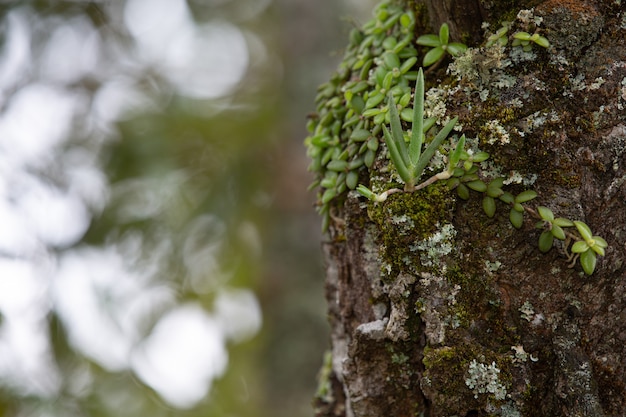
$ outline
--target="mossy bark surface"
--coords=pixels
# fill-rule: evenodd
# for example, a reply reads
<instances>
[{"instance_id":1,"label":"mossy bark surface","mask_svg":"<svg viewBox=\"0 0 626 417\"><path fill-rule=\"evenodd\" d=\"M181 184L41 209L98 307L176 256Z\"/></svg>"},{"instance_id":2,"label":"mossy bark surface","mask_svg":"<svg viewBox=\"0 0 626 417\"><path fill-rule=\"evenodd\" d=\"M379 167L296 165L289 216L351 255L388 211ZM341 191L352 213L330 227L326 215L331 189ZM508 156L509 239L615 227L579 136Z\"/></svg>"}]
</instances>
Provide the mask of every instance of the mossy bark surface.
<instances>
[{"instance_id":1,"label":"mossy bark surface","mask_svg":"<svg viewBox=\"0 0 626 417\"><path fill-rule=\"evenodd\" d=\"M440 99L447 116L458 116L464 135L477 139L477 146L491 154L492 167L510 179L509 189L517 193L532 187L539 195L532 203L550 208L556 216L583 221L610 244L592 275L585 275L577 262L573 267L558 245L546 253L538 251L536 221L527 216L520 231L510 226L507 206L499 203L493 219L483 214L480 192L463 201L439 183L413 193L395 193L382 203L368 202L353 192L333 206L333 220L323 247L327 265L326 288L331 329L332 368L326 393L315 400L317 417L450 416L625 416L626 408L626 5L619 1L553 1L470 2L466 14L443 8L445 2L428 4L435 23L442 20L443 9L456 33L475 47L447 73L445 65L427 74L426 86L441 89ZM535 45L529 54L508 48L478 47L482 33L476 17L497 26L504 19L513 20L521 9L532 10L527 23L517 18L517 29L537 27L552 45L548 50ZM394 179L382 145L375 163L361 179L366 185L388 181L391 189ZM415 10L415 2L407 2L407 9Z\"/></svg>"}]
</instances>

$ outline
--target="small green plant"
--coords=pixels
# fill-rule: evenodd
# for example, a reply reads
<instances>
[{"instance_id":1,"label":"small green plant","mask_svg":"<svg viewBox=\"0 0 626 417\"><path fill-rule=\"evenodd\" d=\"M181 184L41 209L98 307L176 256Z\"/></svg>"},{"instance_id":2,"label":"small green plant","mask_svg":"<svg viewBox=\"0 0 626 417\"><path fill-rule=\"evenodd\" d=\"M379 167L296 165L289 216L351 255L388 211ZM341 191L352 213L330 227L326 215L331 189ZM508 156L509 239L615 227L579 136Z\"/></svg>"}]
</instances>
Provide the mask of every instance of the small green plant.
<instances>
[{"instance_id":1,"label":"small green plant","mask_svg":"<svg viewBox=\"0 0 626 417\"><path fill-rule=\"evenodd\" d=\"M543 253L552 249L556 239L573 266L579 260L586 275L594 272L598 256L604 256L608 244L602 237L594 235L585 223L556 217L545 207L530 208L527 204L538 196L534 190L523 191L516 195L504 189L505 178L491 178L479 169L490 156L485 151L465 149L466 139L463 134L452 146L443 146L458 121L455 117L434 133L430 133L438 124L436 118L425 118L424 105L425 84L423 69L415 70L418 54L415 44L432 47L424 57L424 67L442 62L446 52L456 58L466 51L466 45L449 42L449 27L442 24L438 35L425 35L416 40L414 34L415 16L390 2L383 2L374 10L374 18L361 28L352 31L344 60L330 82L322 85L316 98L317 111L311 116L307 127L310 133L305 142L311 162L310 169L316 173L316 179L311 188L319 187L318 210L323 219L322 227L325 231L333 220L340 221L338 210L348 190L354 190L376 203L383 203L392 193L417 191L437 181L445 180L450 190L455 190L461 199L469 199L472 192L482 193L482 209L488 217L494 217L499 204L507 205L511 224L518 229L523 228L525 214L539 220L537 227L543 229L539 237L539 248ZM364 173L375 164L381 140L385 142L389 158L405 187L389 189L379 194L358 183ZM535 33L519 32L509 35L512 24L505 22L501 28L487 40L486 46L497 44L504 46L513 38L512 45L529 50L533 43L547 48L550 44L547 39ZM425 180L421 177L438 150L447 159L446 168ZM415 81L415 93L412 108L410 81ZM411 123L410 130L404 131L403 123Z\"/></svg>"},{"instance_id":2,"label":"small green plant","mask_svg":"<svg viewBox=\"0 0 626 417\"><path fill-rule=\"evenodd\" d=\"M521 32L516 32L513 36L512 46L521 46L525 52L529 52L532 48L531 42L532 42L547 49L550 45L549 41L544 37L539 35L537 32L532 35L526 32L520 31Z\"/></svg>"},{"instance_id":3,"label":"small green plant","mask_svg":"<svg viewBox=\"0 0 626 417\"><path fill-rule=\"evenodd\" d=\"M532 35L527 32L519 31L512 35L513 40L511 45L514 47L521 46L526 53L532 50L532 43L534 43L545 48L549 48L550 44L548 39L536 33L532 34ZM487 38L486 47L490 47L498 43L501 46L507 46L509 39L507 35L511 27L512 23L506 21L502 23L501 28Z\"/></svg>"},{"instance_id":4,"label":"small green plant","mask_svg":"<svg viewBox=\"0 0 626 417\"><path fill-rule=\"evenodd\" d=\"M447 51L452 57L457 57L463 54L467 50L467 46L464 44L456 42L449 43L449 28L447 23L443 23L440 28L438 35L430 34L420 36L416 41L419 45L431 47L433 48L426 53L423 59L423 66L426 67L441 61Z\"/></svg>"},{"instance_id":5,"label":"small green plant","mask_svg":"<svg viewBox=\"0 0 626 417\"><path fill-rule=\"evenodd\" d=\"M539 238L539 249L543 252L548 252L553 246L554 238L565 242L566 251L570 242L574 242L570 249L571 253L566 253L569 259L574 263L579 256L581 265L586 274L590 275L594 272L597 260L597 256L604 256L608 244L602 237L593 235L590 228L586 223L579 221L573 221L563 218L555 218L553 213L549 208L538 206L536 215L541 219L536 225L537 228L544 229ZM578 233L578 235L565 231L564 228L575 227Z\"/></svg>"},{"instance_id":6,"label":"small green plant","mask_svg":"<svg viewBox=\"0 0 626 417\"><path fill-rule=\"evenodd\" d=\"M414 192L440 180L447 180L448 189L456 191L458 196L465 200L469 199L471 191L482 193L482 209L488 217L494 217L496 212L496 199L509 206L509 221L517 230L522 228L526 212L539 221L536 226L545 230L540 235L538 244L540 251L545 253L551 249L555 238L564 242L565 252L572 265L579 259L584 272L589 275L594 272L598 255L603 256L608 245L602 237L593 235L589 227L581 221L573 221L555 216L550 209L540 206L535 210L525 204L539 196L534 190L525 190L516 195L503 189L505 178L497 177L487 181L479 175L479 166L489 158L489 154L485 152L469 152L465 148L465 135L461 136L453 150L449 154L446 169L419 183L425 168L452 130L458 118L451 119L435 136L423 151L426 134L437 121L430 119L424 119L424 81L422 68L417 74L411 132L405 132L392 95L389 96L390 128L382 127L385 140L391 161L405 185L404 189L393 188L378 194L363 185L358 185L356 191L373 202L382 203L392 194L400 192ZM575 227L578 234L570 233L563 229ZM569 253L567 252L570 242L574 242Z\"/></svg>"},{"instance_id":7,"label":"small green plant","mask_svg":"<svg viewBox=\"0 0 626 417\"><path fill-rule=\"evenodd\" d=\"M418 184L426 167L442 143L449 136L457 121L456 117L449 121L434 137L424 150L422 149L425 142L425 135L435 123L435 119L424 119L424 83L423 72L420 67L417 77L411 130L410 134L404 132L393 95L388 96L390 119L390 129L383 125L384 139L389 152L389 156L401 179L405 183L404 191L411 192L422 188L438 180L448 179L454 174L454 169L461 158L465 141L463 136L459 141L455 150L449 158L449 164L447 169L433 176L425 182ZM385 200L392 193L402 191L398 189L389 190L379 196L364 186L360 185L356 190L362 195L372 200L380 202ZM408 137L409 144L407 145L404 137Z\"/></svg>"}]
</instances>

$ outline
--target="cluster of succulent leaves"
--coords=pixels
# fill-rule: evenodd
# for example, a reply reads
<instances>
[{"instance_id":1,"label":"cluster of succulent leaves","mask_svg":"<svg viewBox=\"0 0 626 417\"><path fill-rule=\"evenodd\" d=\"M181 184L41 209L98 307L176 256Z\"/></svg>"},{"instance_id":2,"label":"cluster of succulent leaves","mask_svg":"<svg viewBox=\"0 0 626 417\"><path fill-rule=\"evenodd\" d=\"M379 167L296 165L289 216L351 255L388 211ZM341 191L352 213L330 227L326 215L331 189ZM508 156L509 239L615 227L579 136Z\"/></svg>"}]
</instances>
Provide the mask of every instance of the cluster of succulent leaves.
<instances>
[{"instance_id":1,"label":"cluster of succulent leaves","mask_svg":"<svg viewBox=\"0 0 626 417\"><path fill-rule=\"evenodd\" d=\"M530 34L527 32L519 31L512 34L512 41L511 45L514 47L521 46L525 52L529 52L532 48L532 43L534 43L545 48L550 46L549 40L538 33ZM500 29L499 29L493 34L489 36L485 46L489 47L497 43L502 46L506 46L509 41L508 33L512 23L504 21Z\"/></svg>"},{"instance_id":2,"label":"cluster of succulent leaves","mask_svg":"<svg viewBox=\"0 0 626 417\"><path fill-rule=\"evenodd\" d=\"M452 56L457 57L463 54L467 50L467 46L464 44L456 42L449 43L449 28L447 23L443 23L441 27L438 35L432 34L421 35L416 42L419 45L431 47L433 48L426 53L423 59L423 66L426 67L434 64L442 60L446 52Z\"/></svg>"},{"instance_id":3,"label":"cluster of succulent leaves","mask_svg":"<svg viewBox=\"0 0 626 417\"><path fill-rule=\"evenodd\" d=\"M549 251L552 247L555 238L559 240L568 242L572 240L575 240L570 250L571 252L570 258L574 258L579 257L581 265L586 273L590 275L595 269L597 259L597 255L604 256L607 243L602 237L593 235L588 225L580 221L573 221L563 218L555 218L553 212L547 207L539 206L537 209L538 216L542 219L535 225L538 229L544 229L539 238L539 249L543 252ZM564 230L566 228L575 226L581 239L579 239ZM565 247L569 246L566 242Z\"/></svg>"},{"instance_id":4,"label":"cluster of succulent leaves","mask_svg":"<svg viewBox=\"0 0 626 417\"><path fill-rule=\"evenodd\" d=\"M584 222L555 217L547 207L538 207L536 211L525 204L538 196L534 190L526 190L516 195L503 189L505 178L498 177L487 180L479 174L480 165L490 157L486 152L465 150L465 135L461 136L447 154L447 168L422 182L423 172L454 128L457 118L451 120L431 135L438 120L424 117L424 82L422 69L414 71L418 52L413 46L415 17L398 6L384 1L374 11L374 18L362 27L351 32L349 45L339 69L328 83L321 85L316 99L317 111L307 125L310 134L305 140L308 155L312 161L310 169L318 174L311 188L320 188L318 211L323 217L323 229L327 229L331 216L331 202L353 189L374 202L383 202L391 194L397 192L413 192L440 180L445 180L450 190L455 190L460 198L469 199L471 190L482 194L482 207L488 217L495 216L497 200L509 206L509 219L514 228L521 229L526 213L540 220L536 227L544 229L539 238L539 249L545 253L552 248L555 239L562 241L565 253L573 241L568 257L575 262L578 258L584 271L590 275L595 270L597 255L603 256L608 243L602 238L594 235ZM359 183L360 172L373 166L379 148L381 132L391 161L404 185L404 189L391 189L379 194ZM433 48L424 55L423 66L437 64L447 52L454 57L464 53L467 48L464 44L449 43L448 25L443 24L438 35L421 35L414 43ZM515 32L512 45L529 50L531 41L543 47L549 47L549 41L541 35ZM501 29L488 38L487 46L497 43L503 46L508 43L507 35L510 25L505 23ZM414 101L411 108L411 88L409 81L416 81ZM402 128L403 121L412 123L409 131ZM577 235L563 230L571 226L577 230Z\"/></svg>"},{"instance_id":5,"label":"cluster of succulent leaves","mask_svg":"<svg viewBox=\"0 0 626 417\"><path fill-rule=\"evenodd\" d=\"M410 82L416 79L417 73L414 69L418 53L414 46L415 15L395 4L384 2L375 7L373 19L363 25L361 29L356 28L351 31L349 44L339 68L330 81L320 86L316 100L316 114L310 118L308 125L309 135L304 141L311 161L310 169L317 174L317 179L310 188L320 188L319 205L318 209L323 219L323 228L326 229L330 218L331 200L344 196L347 190L356 189L360 172L373 165L382 135L382 125L390 121L390 114L386 99L390 94L394 97L400 117L407 121L411 120L413 110L407 107L412 99Z\"/></svg>"}]
</instances>

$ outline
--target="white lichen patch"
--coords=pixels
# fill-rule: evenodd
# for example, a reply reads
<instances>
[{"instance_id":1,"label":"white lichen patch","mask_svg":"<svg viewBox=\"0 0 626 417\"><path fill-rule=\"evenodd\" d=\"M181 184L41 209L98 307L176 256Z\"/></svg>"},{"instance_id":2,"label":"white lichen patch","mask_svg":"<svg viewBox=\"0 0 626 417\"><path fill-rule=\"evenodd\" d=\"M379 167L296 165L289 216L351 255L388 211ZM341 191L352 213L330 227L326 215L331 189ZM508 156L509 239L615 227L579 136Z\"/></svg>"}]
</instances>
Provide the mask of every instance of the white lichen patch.
<instances>
[{"instance_id":1,"label":"white lichen patch","mask_svg":"<svg viewBox=\"0 0 626 417\"><path fill-rule=\"evenodd\" d=\"M526 176L522 176L518 171L512 170L505 179L503 183L506 185L515 184L522 184L526 186L530 186L534 184L538 178L538 174L530 174Z\"/></svg>"},{"instance_id":2,"label":"white lichen patch","mask_svg":"<svg viewBox=\"0 0 626 417\"><path fill-rule=\"evenodd\" d=\"M534 8L529 9L525 9L518 11L517 18L523 25L527 26L533 24L536 26L540 26L543 21L543 17L534 15Z\"/></svg>"},{"instance_id":3,"label":"white lichen patch","mask_svg":"<svg viewBox=\"0 0 626 417\"><path fill-rule=\"evenodd\" d=\"M492 394L496 400L505 400L507 392L505 385L501 383L499 378L500 370L494 361L489 365L487 365L474 359L470 363L468 369L468 376L465 380L466 386L473 392L475 399L481 394Z\"/></svg>"},{"instance_id":4,"label":"white lichen patch","mask_svg":"<svg viewBox=\"0 0 626 417\"><path fill-rule=\"evenodd\" d=\"M511 346L511 350L513 350L514 354L513 361L514 363L525 362L529 359L529 355L525 350L523 346L524 345L514 345L516 346Z\"/></svg>"},{"instance_id":5,"label":"white lichen patch","mask_svg":"<svg viewBox=\"0 0 626 417\"><path fill-rule=\"evenodd\" d=\"M501 144L508 144L510 141L510 136L504 127L500 124L499 120L495 119L496 120L491 120L486 123L486 127L489 132L489 136L487 140L488 144L495 144L497 141Z\"/></svg>"},{"instance_id":6,"label":"white lichen patch","mask_svg":"<svg viewBox=\"0 0 626 417\"><path fill-rule=\"evenodd\" d=\"M487 260L485 260L485 267L487 271L487 272L492 273L496 271L501 267L502 263L499 261L491 262Z\"/></svg>"},{"instance_id":7,"label":"white lichen patch","mask_svg":"<svg viewBox=\"0 0 626 417\"><path fill-rule=\"evenodd\" d=\"M432 117L436 118L438 123L445 125L446 121L446 107L445 100L447 96L447 90L442 88L431 88L425 93L424 108L424 112L425 116L429 118Z\"/></svg>"},{"instance_id":8,"label":"white lichen patch","mask_svg":"<svg viewBox=\"0 0 626 417\"><path fill-rule=\"evenodd\" d=\"M532 305L529 301L525 301L521 307L518 310L521 314L522 319L524 319L530 322L532 321L535 315L534 307Z\"/></svg>"},{"instance_id":9,"label":"white lichen patch","mask_svg":"<svg viewBox=\"0 0 626 417\"><path fill-rule=\"evenodd\" d=\"M590 91L594 90L598 90L605 82L605 80L601 77L599 77L595 79L594 82L589 85L588 90Z\"/></svg>"},{"instance_id":10,"label":"white lichen patch","mask_svg":"<svg viewBox=\"0 0 626 417\"><path fill-rule=\"evenodd\" d=\"M419 252L421 264L426 267L443 265L442 257L452 252L454 246L453 243L457 232L452 224L445 224L441 228L437 222L437 232L425 239L410 246L409 249L414 252Z\"/></svg>"}]
</instances>

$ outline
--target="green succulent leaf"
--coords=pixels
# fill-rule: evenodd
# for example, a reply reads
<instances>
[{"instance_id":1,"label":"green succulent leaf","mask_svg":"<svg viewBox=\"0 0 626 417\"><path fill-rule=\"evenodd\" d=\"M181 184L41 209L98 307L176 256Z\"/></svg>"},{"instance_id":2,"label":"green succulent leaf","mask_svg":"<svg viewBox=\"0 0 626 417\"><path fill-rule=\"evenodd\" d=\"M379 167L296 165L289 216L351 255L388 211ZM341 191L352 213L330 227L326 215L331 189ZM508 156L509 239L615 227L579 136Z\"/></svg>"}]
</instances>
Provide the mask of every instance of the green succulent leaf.
<instances>
[{"instance_id":1,"label":"green succulent leaf","mask_svg":"<svg viewBox=\"0 0 626 417\"><path fill-rule=\"evenodd\" d=\"M458 57L467 51L467 46L461 43L454 42L447 45L447 50L450 54L451 55L455 57Z\"/></svg>"},{"instance_id":2,"label":"green succulent leaf","mask_svg":"<svg viewBox=\"0 0 626 417\"><path fill-rule=\"evenodd\" d=\"M448 23L443 23L440 28L439 33L439 40L441 45L447 45L449 41L449 28L447 24Z\"/></svg>"},{"instance_id":3,"label":"green succulent leaf","mask_svg":"<svg viewBox=\"0 0 626 417\"><path fill-rule=\"evenodd\" d=\"M487 187L487 195L493 198L497 198L501 196L504 192L501 188L503 184L503 178L499 177L500 178L496 178L489 183Z\"/></svg>"},{"instance_id":4,"label":"green succulent leaf","mask_svg":"<svg viewBox=\"0 0 626 417\"><path fill-rule=\"evenodd\" d=\"M357 187L358 179L358 173L355 171L349 171L346 177L346 184L349 189L354 189Z\"/></svg>"},{"instance_id":5,"label":"green succulent leaf","mask_svg":"<svg viewBox=\"0 0 626 417\"><path fill-rule=\"evenodd\" d=\"M464 149L466 139L464 134L462 135L457 144L454 150L450 155L449 159L448 172L453 173L460 160L462 154Z\"/></svg>"},{"instance_id":6,"label":"green succulent leaf","mask_svg":"<svg viewBox=\"0 0 626 417\"><path fill-rule=\"evenodd\" d=\"M554 235L549 231L545 231L539 236L538 246L541 252L547 252L552 248Z\"/></svg>"},{"instance_id":7,"label":"green succulent leaf","mask_svg":"<svg viewBox=\"0 0 626 417\"><path fill-rule=\"evenodd\" d=\"M425 35L419 36L416 42L419 45L431 47L437 47L441 45L439 36L432 34L429 34Z\"/></svg>"},{"instance_id":8,"label":"green succulent leaf","mask_svg":"<svg viewBox=\"0 0 626 417\"><path fill-rule=\"evenodd\" d=\"M469 190L463 183L459 184L457 188L457 193L460 198L464 200L468 200L470 196L470 194Z\"/></svg>"},{"instance_id":9,"label":"green succulent leaf","mask_svg":"<svg viewBox=\"0 0 626 417\"><path fill-rule=\"evenodd\" d=\"M538 213L542 219L551 222L554 220L554 215L552 211L549 208L541 206L538 206L537 209Z\"/></svg>"},{"instance_id":10,"label":"green succulent leaf","mask_svg":"<svg viewBox=\"0 0 626 417\"><path fill-rule=\"evenodd\" d=\"M520 31L521 32L516 32L513 36L514 38L519 40L522 41L527 41L531 39L531 35L530 34L526 32Z\"/></svg>"},{"instance_id":11,"label":"green succulent leaf","mask_svg":"<svg viewBox=\"0 0 626 417\"><path fill-rule=\"evenodd\" d=\"M376 194L364 185L360 184L356 189L357 192L370 200L375 201L376 199Z\"/></svg>"},{"instance_id":12,"label":"green succulent leaf","mask_svg":"<svg viewBox=\"0 0 626 417\"><path fill-rule=\"evenodd\" d=\"M568 219L562 218L559 217L554 220L553 224L562 227L569 227L574 226L574 223Z\"/></svg>"},{"instance_id":13,"label":"green succulent leaf","mask_svg":"<svg viewBox=\"0 0 626 417\"><path fill-rule=\"evenodd\" d=\"M403 75L404 74L410 70L415 64L417 62L417 58L415 57L411 57L404 61L400 67L400 71Z\"/></svg>"},{"instance_id":14,"label":"green succulent leaf","mask_svg":"<svg viewBox=\"0 0 626 417\"><path fill-rule=\"evenodd\" d=\"M591 248L594 252L601 256L604 256L605 254L604 248L601 247L596 244L594 244Z\"/></svg>"},{"instance_id":15,"label":"green succulent leaf","mask_svg":"<svg viewBox=\"0 0 626 417\"><path fill-rule=\"evenodd\" d=\"M435 63L440 60L443 56L445 51L442 47L439 46L432 49L425 54L423 61L423 66L426 67L431 65Z\"/></svg>"},{"instance_id":16,"label":"green succulent leaf","mask_svg":"<svg viewBox=\"0 0 626 417\"><path fill-rule=\"evenodd\" d=\"M333 188L325 190L325 191L322 196L321 200L322 204L326 204L336 196L336 190Z\"/></svg>"},{"instance_id":17,"label":"green succulent leaf","mask_svg":"<svg viewBox=\"0 0 626 417\"><path fill-rule=\"evenodd\" d=\"M328 170L340 172L341 171L345 171L348 166L348 162L344 160L332 160L326 166Z\"/></svg>"},{"instance_id":18,"label":"green succulent leaf","mask_svg":"<svg viewBox=\"0 0 626 417\"><path fill-rule=\"evenodd\" d=\"M488 189L487 188L486 184L482 181L480 180L476 180L478 181L472 181L467 183L467 186L471 189L478 192L484 192Z\"/></svg>"},{"instance_id":19,"label":"green succulent leaf","mask_svg":"<svg viewBox=\"0 0 626 417\"><path fill-rule=\"evenodd\" d=\"M371 132L369 130L363 129L354 129L350 137L351 140L354 141L358 142L362 142L366 140L371 136Z\"/></svg>"},{"instance_id":20,"label":"green succulent leaf","mask_svg":"<svg viewBox=\"0 0 626 417\"><path fill-rule=\"evenodd\" d=\"M574 223L576 227L582 238L586 241L588 241L592 239L592 233L588 225L583 222L579 221L574 221Z\"/></svg>"},{"instance_id":21,"label":"green succulent leaf","mask_svg":"<svg viewBox=\"0 0 626 417\"><path fill-rule=\"evenodd\" d=\"M544 37L537 34L535 34L531 36L530 40L536 43L536 44L545 48L548 48L550 45L549 41Z\"/></svg>"},{"instance_id":22,"label":"green succulent leaf","mask_svg":"<svg viewBox=\"0 0 626 417\"><path fill-rule=\"evenodd\" d=\"M392 162L396 168L400 177L406 184L410 183L413 179L401 155L401 152L398 148L396 142L389 131L386 126L383 126L383 130L385 142L387 145ZM402 139L402 146L404 146L404 140Z\"/></svg>"},{"instance_id":23,"label":"green succulent leaf","mask_svg":"<svg viewBox=\"0 0 626 417\"><path fill-rule=\"evenodd\" d=\"M533 199L537 197L537 193L533 190L526 190L518 194L515 198L515 202L520 203L524 203Z\"/></svg>"},{"instance_id":24,"label":"green succulent leaf","mask_svg":"<svg viewBox=\"0 0 626 417\"><path fill-rule=\"evenodd\" d=\"M483 209L486 215L491 218L495 215L496 208L495 199L489 196L485 196L482 201L482 203Z\"/></svg>"},{"instance_id":25,"label":"green succulent leaf","mask_svg":"<svg viewBox=\"0 0 626 417\"><path fill-rule=\"evenodd\" d=\"M574 253L581 253L586 251L590 249L589 244L588 246L587 242L580 240L582 241L577 241L572 245L571 252Z\"/></svg>"},{"instance_id":26,"label":"green succulent leaf","mask_svg":"<svg viewBox=\"0 0 626 417\"><path fill-rule=\"evenodd\" d=\"M557 225L553 224L552 223L552 227L550 231L552 235L556 238L560 240L565 240L566 236L565 233L561 227Z\"/></svg>"},{"instance_id":27,"label":"green succulent leaf","mask_svg":"<svg viewBox=\"0 0 626 417\"><path fill-rule=\"evenodd\" d=\"M518 229L522 227L523 221L523 212L520 212L514 209L511 209L509 214L509 218L511 223L514 227Z\"/></svg>"},{"instance_id":28,"label":"green succulent leaf","mask_svg":"<svg viewBox=\"0 0 626 417\"><path fill-rule=\"evenodd\" d=\"M401 122L393 95L390 92L388 96L389 102L389 109L391 133L391 137L395 144L402 161L405 167L409 167L411 163L404 138Z\"/></svg>"},{"instance_id":29,"label":"green succulent leaf","mask_svg":"<svg viewBox=\"0 0 626 417\"><path fill-rule=\"evenodd\" d=\"M503 194L499 196L499 199L505 203L510 204L514 203L515 199L513 195L512 194L508 192L504 192Z\"/></svg>"},{"instance_id":30,"label":"green succulent leaf","mask_svg":"<svg viewBox=\"0 0 626 417\"><path fill-rule=\"evenodd\" d=\"M597 260L596 253L591 250L586 251L581 253L580 258L580 262L583 269L586 274L589 275L593 274L595 269Z\"/></svg>"},{"instance_id":31,"label":"green succulent leaf","mask_svg":"<svg viewBox=\"0 0 626 417\"><path fill-rule=\"evenodd\" d=\"M485 152L479 152L472 156L472 161L478 163L483 162L489 158L490 157L489 153ZM502 178L502 182L504 179L505 178ZM502 186L501 184L500 187Z\"/></svg>"},{"instance_id":32,"label":"green succulent leaf","mask_svg":"<svg viewBox=\"0 0 626 417\"><path fill-rule=\"evenodd\" d=\"M410 161L412 165L417 164L421 155L424 124L424 81L422 68L420 68L418 72L416 83L415 92L414 109L413 113L412 128L409 150Z\"/></svg>"},{"instance_id":33,"label":"green succulent leaf","mask_svg":"<svg viewBox=\"0 0 626 417\"><path fill-rule=\"evenodd\" d=\"M455 117L446 124L437 134L430 144L427 146L414 169L414 177L419 178L423 171L430 161L439 147L442 143L448 136L459 118Z\"/></svg>"},{"instance_id":34,"label":"green succulent leaf","mask_svg":"<svg viewBox=\"0 0 626 417\"><path fill-rule=\"evenodd\" d=\"M607 244L606 240L599 236L593 236L594 241L597 246L604 248L608 247L608 242Z\"/></svg>"},{"instance_id":35,"label":"green succulent leaf","mask_svg":"<svg viewBox=\"0 0 626 417\"><path fill-rule=\"evenodd\" d=\"M458 178L454 177L447 179L447 185L449 190L452 190L460 185L460 181Z\"/></svg>"}]
</instances>

